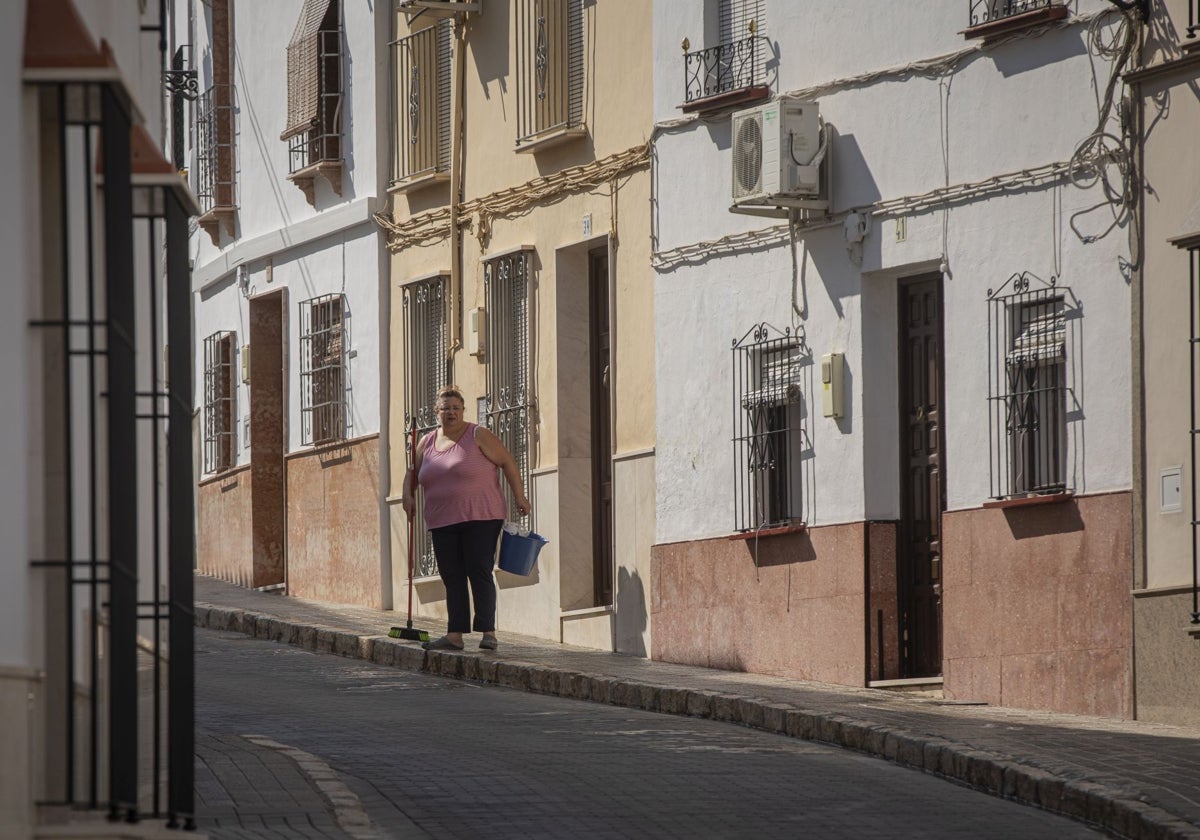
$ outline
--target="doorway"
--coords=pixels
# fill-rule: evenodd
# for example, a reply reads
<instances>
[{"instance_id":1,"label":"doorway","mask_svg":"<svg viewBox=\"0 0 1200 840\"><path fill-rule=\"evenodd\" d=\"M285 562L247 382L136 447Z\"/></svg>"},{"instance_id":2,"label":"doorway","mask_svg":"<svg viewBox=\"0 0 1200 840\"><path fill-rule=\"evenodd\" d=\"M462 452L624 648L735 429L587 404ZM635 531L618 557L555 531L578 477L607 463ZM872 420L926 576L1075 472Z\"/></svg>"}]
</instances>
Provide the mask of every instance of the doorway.
<instances>
[{"instance_id":1,"label":"doorway","mask_svg":"<svg viewBox=\"0 0 1200 840\"><path fill-rule=\"evenodd\" d=\"M943 448L945 437L943 420L944 388L942 278L938 273L901 280L899 290L899 380L901 503L897 564L901 676L905 678L940 677L942 666L942 592L941 523L945 505Z\"/></svg>"},{"instance_id":2,"label":"doorway","mask_svg":"<svg viewBox=\"0 0 1200 840\"><path fill-rule=\"evenodd\" d=\"M250 396L249 439L251 458L251 514L254 587L282 584L286 582L286 482L284 456L286 448L285 435L286 397L284 369L286 330L286 293L281 290L251 299L249 311L249 365L243 364L244 376L248 371Z\"/></svg>"},{"instance_id":3,"label":"doorway","mask_svg":"<svg viewBox=\"0 0 1200 840\"><path fill-rule=\"evenodd\" d=\"M609 261L607 247L590 251L588 257L589 297L589 377L591 416L592 514L592 547L595 606L603 606L613 604L612 489L612 465L609 285Z\"/></svg>"}]
</instances>

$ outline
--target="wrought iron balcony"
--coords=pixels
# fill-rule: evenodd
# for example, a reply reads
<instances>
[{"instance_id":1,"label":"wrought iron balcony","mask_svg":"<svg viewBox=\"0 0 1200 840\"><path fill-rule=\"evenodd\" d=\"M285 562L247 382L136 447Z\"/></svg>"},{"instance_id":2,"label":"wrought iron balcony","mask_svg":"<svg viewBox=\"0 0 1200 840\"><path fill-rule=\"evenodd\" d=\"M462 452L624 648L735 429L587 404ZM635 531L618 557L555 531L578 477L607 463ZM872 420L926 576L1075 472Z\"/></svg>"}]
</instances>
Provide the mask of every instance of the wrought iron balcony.
<instances>
[{"instance_id":1,"label":"wrought iron balcony","mask_svg":"<svg viewBox=\"0 0 1200 840\"><path fill-rule=\"evenodd\" d=\"M760 54L759 37L753 31L748 37L700 50L689 51L690 44L686 39L683 43L685 71L685 102L682 108L686 111L704 110L702 105L710 102L722 105L737 104L733 101L724 101L727 95L765 87L765 80L759 76Z\"/></svg>"},{"instance_id":2,"label":"wrought iron balcony","mask_svg":"<svg viewBox=\"0 0 1200 840\"><path fill-rule=\"evenodd\" d=\"M976 27L1014 17L1025 13L1062 5L1061 0L968 0L969 6L969 27Z\"/></svg>"}]
</instances>

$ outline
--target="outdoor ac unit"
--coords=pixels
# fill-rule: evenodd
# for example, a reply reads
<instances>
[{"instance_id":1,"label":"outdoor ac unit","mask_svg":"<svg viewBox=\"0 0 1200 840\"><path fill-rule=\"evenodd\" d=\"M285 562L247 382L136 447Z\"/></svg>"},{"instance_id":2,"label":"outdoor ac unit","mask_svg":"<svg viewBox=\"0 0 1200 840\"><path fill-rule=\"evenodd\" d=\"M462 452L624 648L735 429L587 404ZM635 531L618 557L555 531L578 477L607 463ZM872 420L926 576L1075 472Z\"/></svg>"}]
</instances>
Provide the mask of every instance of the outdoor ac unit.
<instances>
[{"instance_id":1,"label":"outdoor ac unit","mask_svg":"<svg viewBox=\"0 0 1200 840\"><path fill-rule=\"evenodd\" d=\"M734 113L732 117L732 198L734 207L757 206L767 207L798 206L821 198L822 165L826 153L817 103L778 100Z\"/></svg>"}]
</instances>

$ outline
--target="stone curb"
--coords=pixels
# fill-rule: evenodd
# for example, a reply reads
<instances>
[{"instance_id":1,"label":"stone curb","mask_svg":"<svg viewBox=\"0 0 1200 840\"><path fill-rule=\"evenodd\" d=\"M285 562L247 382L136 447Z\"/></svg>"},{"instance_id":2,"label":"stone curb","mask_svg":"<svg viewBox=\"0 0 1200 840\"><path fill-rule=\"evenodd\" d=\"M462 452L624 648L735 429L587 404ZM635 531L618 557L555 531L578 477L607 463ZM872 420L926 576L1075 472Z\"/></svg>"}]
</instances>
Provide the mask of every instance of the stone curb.
<instances>
[{"instance_id":1,"label":"stone curb","mask_svg":"<svg viewBox=\"0 0 1200 840\"><path fill-rule=\"evenodd\" d=\"M198 603L194 606L196 627L242 633L252 637L368 661L378 665L513 688L524 691L676 715L706 718L857 751L965 784L977 790L1079 820L1129 840L1200 840L1200 828L1136 798L1135 794L1088 781L1067 778L953 741L836 714L800 709L788 704L718 692L653 684L511 660L500 660L472 653L431 651L381 635L366 635L325 625L305 624L245 610Z\"/></svg>"}]
</instances>

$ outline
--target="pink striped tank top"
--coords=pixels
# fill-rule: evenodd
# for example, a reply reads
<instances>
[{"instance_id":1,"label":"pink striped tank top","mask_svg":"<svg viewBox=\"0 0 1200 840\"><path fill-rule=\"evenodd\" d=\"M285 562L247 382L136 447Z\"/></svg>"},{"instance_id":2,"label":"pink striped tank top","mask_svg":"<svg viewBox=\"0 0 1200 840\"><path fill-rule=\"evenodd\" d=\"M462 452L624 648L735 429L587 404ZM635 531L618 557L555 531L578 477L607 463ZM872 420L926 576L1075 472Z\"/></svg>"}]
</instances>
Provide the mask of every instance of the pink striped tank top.
<instances>
[{"instance_id":1,"label":"pink striped tank top","mask_svg":"<svg viewBox=\"0 0 1200 840\"><path fill-rule=\"evenodd\" d=\"M480 450L475 439L476 424L468 423L463 435L447 451L439 451L435 444L437 435L436 431L427 435L423 444L422 461L418 480L424 491L424 516L427 529L432 529L467 521L505 519L508 512L500 489L498 468Z\"/></svg>"}]
</instances>

